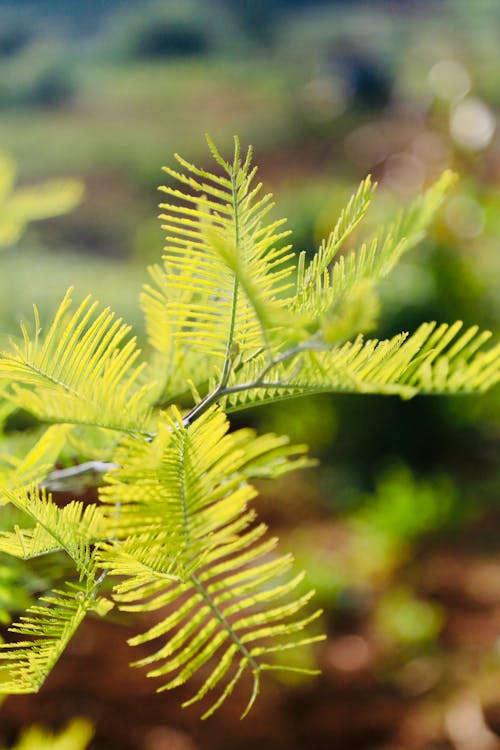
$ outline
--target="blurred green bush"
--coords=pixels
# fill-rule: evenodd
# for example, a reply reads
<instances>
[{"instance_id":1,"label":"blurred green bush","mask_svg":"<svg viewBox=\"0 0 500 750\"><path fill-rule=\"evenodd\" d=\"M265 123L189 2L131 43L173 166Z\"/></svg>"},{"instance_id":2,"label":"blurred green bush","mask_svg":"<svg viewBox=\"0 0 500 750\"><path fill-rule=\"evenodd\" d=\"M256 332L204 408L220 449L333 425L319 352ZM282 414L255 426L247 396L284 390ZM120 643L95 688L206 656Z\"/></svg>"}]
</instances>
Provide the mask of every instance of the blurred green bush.
<instances>
[{"instance_id":1,"label":"blurred green bush","mask_svg":"<svg viewBox=\"0 0 500 750\"><path fill-rule=\"evenodd\" d=\"M0 108L21 109L30 107L55 108L68 105L73 99L76 92L76 85L70 60L61 44L52 39L19 45L15 55L13 51L2 63L0 70Z\"/></svg>"},{"instance_id":2,"label":"blurred green bush","mask_svg":"<svg viewBox=\"0 0 500 750\"><path fill-rule=\"evenodd\" d=\"M107 19L107 27L102 36L107 55L115 56L122 60L164 60L221 54L237 47L245 39L233 20L230 12L224 13L219 3L208 3L204 0L170 0L170 2L145 2L139 7L119 8Z\"/></svg>"}]
</instances>

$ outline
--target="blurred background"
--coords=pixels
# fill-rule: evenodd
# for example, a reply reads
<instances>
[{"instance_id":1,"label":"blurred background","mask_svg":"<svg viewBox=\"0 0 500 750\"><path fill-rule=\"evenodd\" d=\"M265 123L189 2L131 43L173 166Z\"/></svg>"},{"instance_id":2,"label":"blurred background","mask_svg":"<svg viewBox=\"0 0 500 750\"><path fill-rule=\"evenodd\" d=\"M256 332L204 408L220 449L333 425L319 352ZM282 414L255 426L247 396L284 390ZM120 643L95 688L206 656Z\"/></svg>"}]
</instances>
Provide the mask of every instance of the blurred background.
<instances>
[{"instance_id":1,"label":"blurred background","mask_svg":"<svg viewBox=\"0 0 500 750\"><path fill-rule=\"evenodd\" d=\"M162 164L172 165L174 152L211 169L204 132L229 156L234 132L254 148L260 179L277 195L277 216L287 216L296 250L313 251L362 177L371 172L381 187L368 221L375 223L415 195L449 166L461 177L428 237L382 285L381 337L416 328L422 320L462 321L499 331L500 139L497 120L500 109L500 3L495 0L308 1L304 0L89 0L0 0L0 247L9 244L0 255L0 320L2 333L16 332L35 301L46 321L70 284L80 299L90 292L133 324L140 338L144 336L138 296L149 263L159 259L164 239L156 216ZM317 592L329 640L313 654L296 654L301 663L317 660L323 672L317 679L289 683L268 680L251 718L240 723L238 697L206 723L200 723L195 710L181 711L182 692L156 695L142 672L129 669L128 628L101 622L86 623L38 696L10 697L0 710L0 745L12 744L23 726L41 722L54 729L78 715L95 724L92 750L496 750L500 749L500 584L498 479L499 391L480 398L423 398L404 403L388 397L320 397L243 415L245 422L308 442L321 467L261 488L258 511L306 569ZM75 207L70 212L24 226L23 213L37 219ZM20 221L8 226L9 200L16 201Z\"/></svg>"}]
</instances>

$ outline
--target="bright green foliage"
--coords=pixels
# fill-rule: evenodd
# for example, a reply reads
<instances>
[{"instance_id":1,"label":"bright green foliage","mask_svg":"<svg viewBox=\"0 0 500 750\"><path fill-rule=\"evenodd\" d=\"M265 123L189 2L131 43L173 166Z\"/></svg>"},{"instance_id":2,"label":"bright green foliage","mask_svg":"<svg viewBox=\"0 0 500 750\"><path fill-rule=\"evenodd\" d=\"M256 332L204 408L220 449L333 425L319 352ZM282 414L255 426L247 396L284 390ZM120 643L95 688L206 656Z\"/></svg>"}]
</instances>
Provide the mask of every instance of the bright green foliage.
<instances>
[{"instance_id":1,"label":"bright green foliage","mask_svg":"<svg viewBox=\"0 0 500 750\"><path fill-rule=\"evenodd\" d=\"M457 336L463 324L459 321L451 326L443 324L436 328L436 323L425 323L412 335L400 334L389 340L364 340L362 336L336 347L313 349L297 347L286 360L278 361L268 368L260 361L247 369L249 385L247 389L228 388L227 407L228 411L260 403L306 394L335 391L342 392L396 394L407 399L419 393L461 393L482 392L498 381L499 346L477 353L477 351L492 335L487 331L479 332L476 325ZM264 368L266 377L260 377Z\"/></svg>"},{"instance_id":2,"label":"bright green foliage","mask_svg":"<svg viewBox=\"0 0 500 750\"><path fill-rule=\"evenodd\" d=\"M114 455L120 468L108 475L108 485L101 490L101 500L110 504L109 522L112 535L130 544L134 534L150 534L149 548L157 541L158 529L165 529L169 536L160 545L167 560L176 558L179 578L202 558L206 550L225 541L228 533L225 528L246 511L248 502L257 493L246 481L251 476L278 476L281 472L309 463L303 459L289 460L287 454L304 452L303 446L290 447L287 441L273 435L256 437L252 430L241 430L227 435L229 425L223 413L214 407L186 429L179 411L175 410L171 418L162 415L157 436L150 442L140 442L130 437ZM120 503L120 515L115 519L115 508Z\"/></svg>"},{"instance_id":3,"label":"bright green foliage","mask_svg":"<svg viewBox=\"0 0 500 750\"><path fill-rule=\"evenodd\" d=\"M205 717L217 709L247 672L254 681L245 714L256 698L262 671L295 669L286 660L287 650L322 639L305 627L320 614L308 605L312 594L300 586L304 574L291 572L292 558L280 555L250 506L256 492L251 479L271 478L310 464L302 446L290 446L286 438L240 430L231 432L226 413L280 399L326 391L395 394L407 399L419 393L479 393L494 385L499 376L500 347L484 349L489 333L461 326L424 323L414 334L398 334L388 340L365 340L362 333L374 327L378 309L375 285L421 237L452 178L447 174L421 198L358 249L335 260L347 238L362 220L374 191L369 179L364 181L315 257L308 263L301 253L296 269L282 221L266 219L273 203L254 181L250 150L242 159L237 139L233 161L227 163L209 140L216 167L214 175L177 157L183 171L165 170L180 187L163 187L170 200L161 207L168 242L162 265L154 266L141 298L153 353L150 362L143 362L128 329L107 310L101 312L87 299L73 312L69 291L43 337L36 310L33 336L22 326L23 340L0 355L1 417L21 407L48 427L24 458L7 453L0 468L1 496L23 519L0 534L0 551L26 562L45 555L58 555L74 568L74 577L65 582L54 579L53 592L45 595L11 628L24 639L0 648L5 693L37 691L87 612L105 615L111 607L143 615L143 631L129 642L147 651L135 664L147 667L161 691L185 683L198 673L197 691L189 702L206 701ZM85 505L73 496L89 479L100 485L99 503ZM52 469L68 445L81 463L61 469ZM49 491L58 489L68 495L63 503L54 501Z\"/></svg>"},{"instance_id":4,"label":"bright green foliage","mask_svg":"<svg viewBox=\"0 0 500 750\"><path fill-rule=\"evenodd\" d=\"M63 550L67 552L81 571L85 573L89 565L90 557L89 546L101 538L105 527L103 522L101 509L97 506L91 505L86 507L79 501L70 502L62 508L58 507L43 487L38 493L36 485L23 492L6 492L6 499L28 516L35 522L35 526L23 529L16 525L13 532L0 532L0 551L25 560L59 550Z\"/></svg>"},{"instance_id":5,"label":"bright green foliage","mask_svg":"<svg viewBox=\"0 0 500 750\"><path fill-rule=\"evenodd\" d=\"M14 191L14 183L16 172L14 162L6 155L0 152L0 249L15 243L22 234L26 226L29 222L63 214L71 210L80 202L83 191L82 183L73 179L47 181L41 185L19 188Z\"/></svg>"},{"instance_id":6,"label":"bright green foliage","mask_svg":"<svg viewBox=\"0 0 500 750\"><path fill-rule=\"evenodd\" d=\"M250 169L250 151L242 166L227 163L215 154L224 176L214 176L179 159L187 174L166 170L171 177L190 187L190 193L169 186L162 190L183 201L183 205L161 204L167 213L162 214L169 236L164 265L151 268L154 285L145 289L143 303L151 344L162 356L165 387L164 401L170 404L189 382L198 388L208 385L208 393L216 391L228 410L307 393L330 391L398 393L406 398L419 392L469 392L487 389L498 376L498 348L469 360L491 334L473 329L446 350L457 329L425 324L412 336L403 334L388 341L364 341L360 337L344 345L344 341L373 326L378 308L372 285L389 273L401 256L419 241L453 178L448 172L387 227L382 227L371 240L330 266L345 240L364 216L374 191L369 179L364 181L341 215L333 231L307 266L304 252L300 254L296 275L288 246L276 250L275 243L286 236L281 221L265 224L265 216L272 206L270 195L260 196L261 184L251 187L255 171Z\"/></svg>"},{"instance_id":7,"label":"bright green foliage","mask_svg":"<svg viewBox=\"0 0 500 750\"><path fill-rule=\"evenodd\" d=\"M33 726L28 728L23 731L18 741L10 750L85 750L88 746L93 734L92 728L89 722L84 719L74 719L61 731L54 733L41 727Z\"/></svg>"},{"instance_id":8,"label":"bright green foliage","mask_svg":"<svg viewBox=\"0 0 500 750\"><path fill-rule=\"evenodd\" d=\"M188 176L167 168L167 174L191 190L182 191L172 187L160 188L170 196L187 202L188 206L169 203L161 204L168 243L163 268L153 266L152 275L155 287L146 287L142 300L151 344L164 355L167 387L175 380L175 372L180 365L186 373L185 353L188 349L188 364L193 359L190 377L202 371L227 379L232 359L246 360L268 346L273 335L278 337L283 325L291 322L283 296L293 285L290 246L280 247L280 241L290 233L281 231L284 220L265 223L265 217L274 205L269 194L260 197L261 185L251 187L255 169L251 169L250 150L242 165L237 144L233 163L229 165L214 151L217 161L227 174L219 178L179 159Z\"/></svg>"},{"instance_id":9,"label":"bright green foliage","mask_svg":"<svg viewBox=\"0 0 500 750\"><path fill-rule=\"evenodd\" d=\"M0 377L11 383L7 397L18 406L25 409L44 421L68 424L86 424L124 431L145 432L149 415L146 396L151 386L135 387L144 366L133 367L139 353L133 339L122 345L130 329L107 310L95 315L96 304L87 298L72 315L68 315L71 304L70 289L62 302L51 326L42 342L40 338L40 321L35 307L35 333L32 339L23 324L23 344L12 344L13 353L5 352L0 360Z\"/></svg>"},{"instance_id":10,"label":"bright green foliage","mask_svg":"<svg viewBox=\"0 0 500 750\"><path fill-rule=\"evenodd\" d=\"M369 178L362 183L357 193L351 200L329 238L321 247L305 270L305 254L300 254L296 294L292 302L294 309L309 315L315 321L319 313L329 312L346 290L350 295L354 286L363 280L375 281L387 275L399 260L402 254L416 245L420 240L444 193L453 180L451 172L445 172L439 181L425 194L417 199L407 210L402 212L389 226L381 228L368 243L363 243L359 251L343 256L330 268L330 264L340 248L345 237L349 235L364 214L373 193Z\"/></svg>"},{"instance_id":11,"label":"bright green foliage","mask_svg":"<svg viewBox=\"0 0 500 750\"><path fill-rule=\"evenodd\" d=\"M0 467L0 484L1 488L0 505L9 501L2 495L8 491L28 487L37 483L52 468L64 446L70 430L70 425L54 425L47 429L41 437L36 441L34 446L21 458L7 455L1 456Z\"/></svg>"},{"instance_id":12,"label":"bright green foliage","mask_svg":"<svg viewBox=\"0 0 500 750\"><path fill-rule=\"evenodd\" d=\"M13 632L19 634L25 638L17 643L0 645L0 673L8 671L8 679L0 684L4 693L29 693L38 691L88 612L92 609L103 614L110 609L95 597L95 579L91 574L83 584L68 583L64 590L55 590L41 597L40 604L31 606L23 617L9 629Z\"/></svg>"},{"instance_id":13,"label":"bright green foliage","mask_svg":"<svg viewBox=\"0 0 500 750\"><path fill-rule=\"evenodd\" d=\"M279 637L279 650L299 644L288 637L321 613L309 614L305 619L291 623L286 620L304 607L312 594L286 601L304 576L283 579L293 563L290 556L275 557L276 539L263 539L267 528L262 524L256 525L247 504L257 492L245 479L254 474L271 476L295 465L286 461L287 453L299 451L271 434L257 439L249 429L227 434L229 425L223 414L213 408L190 426L185 428L178 412L161 424L158 436L149 444L128 440L118 457L121 468L109 475L110 484L101 491L101 498L110 504L110 524L116 540L104 548L103 566L114 574L128 577L115 588L119 608L129 611L152 611L170 606L169 614L142 635L132 639L131 644L143 643L171 633L170 640L139 664L161 663L148 674L168 678L159 689L180 685L220 649L219 663L192 702L200 698L217 685L236 659L239 667L208 714L227 696L236 680L247 668L252 672L255 684L251 702L255 699L260 671L276 666L261 661L260 657L276 650L276 645L264 645L262 641ZM318 638L301 637L299 643L308 643ZM119 518L115 518L117 502L120 506Z\"/></svg>"}]
</instances>

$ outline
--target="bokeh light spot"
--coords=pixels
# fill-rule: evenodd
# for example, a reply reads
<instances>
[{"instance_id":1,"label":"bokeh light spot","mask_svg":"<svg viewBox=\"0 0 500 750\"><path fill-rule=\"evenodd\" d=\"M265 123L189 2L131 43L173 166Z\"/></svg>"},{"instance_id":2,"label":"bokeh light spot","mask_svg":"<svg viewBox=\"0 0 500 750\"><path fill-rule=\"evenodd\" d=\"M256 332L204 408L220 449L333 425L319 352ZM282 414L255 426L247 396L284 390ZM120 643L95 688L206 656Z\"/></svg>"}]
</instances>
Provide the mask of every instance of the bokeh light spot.
<instances>
[{"instance_id":1,"label":"bokeh light spot","mask_svg":"<svg viewBox=\"0 0 500 750\"><path fill-rule=\"evenodd\" d=\"M491 110L483 101L473 98L468 98L458 103L453 110L450 117L450 131L453 138L459 146L472 151L478 151L488 147L493 137L496 126L495 118Z\"/></svg>"},{"instance_id":2,"label":"bokeh light spot","mask_svg":"<svg viewBox=\"0 0 500 750\"><path fill-rule=\"evenodd\" d=\"M438 97L447 101L455 101L467 95L471 87L471 80L468 72L461 62L450 59L438 61L431 69L428 76L428 82L434 94Z\"/></svg>"},{"instance_id":3,"label":"bokeh light spot","mask_svg":"<svg viewBox=\"0 0 500 750\"><path fill-rule=\"evenodd\" d=\"M425 177L425 171L421 160L412 154L402 152L391 155L387 160L385 164L384 175L384 181L387 186L399 194L405 194L409 195L415 193L422 187Z\"/></svg>"},{"instance_id":4,"label":"bokeh light spot","mask_svg":"<svg viewBox=\"0 0 500 750\"><path fill-rule=\"evenodd\" d=\"M445 221L448 228L452 232L458 237L466 239L470 239L478 237L483 231L485 223L484 211L478 202L466 195L459 195L450 199L445 210Z\"/></svg>"}]
</instances>

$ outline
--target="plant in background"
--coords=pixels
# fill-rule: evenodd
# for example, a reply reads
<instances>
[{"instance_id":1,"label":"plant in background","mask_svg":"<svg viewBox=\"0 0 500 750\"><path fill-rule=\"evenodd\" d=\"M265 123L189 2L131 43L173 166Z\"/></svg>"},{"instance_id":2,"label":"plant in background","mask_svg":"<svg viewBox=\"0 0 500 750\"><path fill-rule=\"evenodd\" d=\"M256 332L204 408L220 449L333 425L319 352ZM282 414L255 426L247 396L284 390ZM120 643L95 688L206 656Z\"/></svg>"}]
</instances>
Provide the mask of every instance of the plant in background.
<instances>
[{"instance_id":1,"label":"plant in background","mask_svg":"<svg viewBox=\"0 0 500 750\"><path fill-rule=\"evenodd\" d=\"M57 733L53 733L37 726L33 726L28 728L23 731L18 741L10 750L86 750L91 739L93 732L90 723L83 719L74 719L64 729Z\"/></svg>"},{"instance_id":2,"label":"plant in background","mask_svg":"<svg viewBox=\"0 0 500 750\"><path fill-rule=\"evenodd\" d=\"M83 192L83 185L78 179L53 179L34 186L23 187L15 189L16 166L13 160L7 154L0 152L0 251L14 244L21 237L30 222L68 213L80 202ZM7 559L3 555L0 564L0 622L8 624L12 612L28 606L34 590L47 581L40 571L29 570L21 560ZM24 449L18 444L19 437L13 439L11 435L6 441L2 430L0 438L0 463L7 471L16 461L12 453ZM18 519L15 507L4 508L0 522L0 533L10 528ZM0 406L0 424L4 425L5 421L16 408L8 400L2 399Z\"/></svg>"},{"instance_id":3,"label":"plant in background","mask_svg":"<svg viewBox=\"0 0 500 750\"><path fill-rule=\"evenodd\" d=\"M346 238L362 219L374 192L368 177L341 214L335 228L309 263L301 252L296 263L281 222L266 219L273 202L254 181L250 150L243 158L236 138L233 161L226 162L209 139L218 170L212 174L177 157L183 171L165 170L180 187L166 186L162 217L168 242L162 265L153 266L141 299L153 356L144 363L126 325L88 299L75 309L68 291L48 329L43 331L36 308L33 332L23 323L22 338L0 356L1 393L6 413L16 408L30 413L45 429L34 433L31 451L9 456L0 469L2 501L19 515L11 529L0 534L0 549L9 556L31 562L45 555L61 561L61 576L54 576L53 587L10 628L21 639L1 646L0 659L3 693L37 692L87 613L105 616L113 607L137 614L155 613L147 629L129 641L146 653L138 661L163 691L185 683L200 669L201 686L187 705L215 692L203 716L215 712L246 672L254 681L245 714L255 701L263 671L299 669L286 660L287 651L323 638L307 626L321 614L308 606L313 593L302 590L303 573L291 573L292 558L275 553L276 543L250 507L254 478L272 478L310 464L303 446L291 446L287 438L240 429L231 433L228 414L248 407L320 392L381 393L409 398L419 393L481 393L498 381L500 348L483 348L490 334L460 324L423 323L414 334L399 334L388 340L364 339L363 332L372 328L378 311L374 286L421 238L452 178L449 174L347 258L339 253ZM72 498L88 482L99 485L99 501L88 504ZM65 492L68 500L56 504L51 491ZM62 457L73 459L67 468L54 468Z\"/></svg>"},{"instance_id":4,"label":"plant in background","mask_svg":"<svg viewBox=\"0 0 500 750\"><path fill-rule=\"evenodd\" d=\"M110 49L113 54L133 60L175 59L205 57L226 52L242 41L242 35L232 18L232 12L222 13L217 4L211 4L198 0L174 0L168 4L153 1L144 3L139 15L134 8L127 14L122 7L112 12L108 25L109 32L104 34L103 44L108 54Z\"/></svg>"},{"instance_id":5,"label":"plant in background","mask_svg":"<svg viewBox=\"0 0 500 750\"><path fill-rule=\"evenodd\" d=\"M23 233L27 224L33 221L60 215L72 210L80 202L83 191L83 187L80 181L72 179L50 180L38 185L13 189L16 175L16 168L12 159L0 152L0 250L15 243Z\"/></svg>"}]
</instances>

